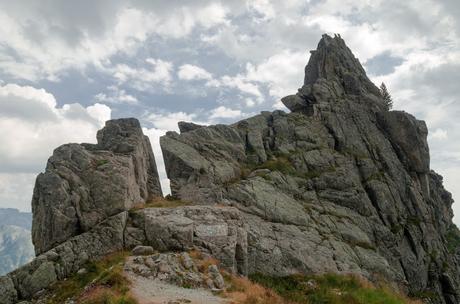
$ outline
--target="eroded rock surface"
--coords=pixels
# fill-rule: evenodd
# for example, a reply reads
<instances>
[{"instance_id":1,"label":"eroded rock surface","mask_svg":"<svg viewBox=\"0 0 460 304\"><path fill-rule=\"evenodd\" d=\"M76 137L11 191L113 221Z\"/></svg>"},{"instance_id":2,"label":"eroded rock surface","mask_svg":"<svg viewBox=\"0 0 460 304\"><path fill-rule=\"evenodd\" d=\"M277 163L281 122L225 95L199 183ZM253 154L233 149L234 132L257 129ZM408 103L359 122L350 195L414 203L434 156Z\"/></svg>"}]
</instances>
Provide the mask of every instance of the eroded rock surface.
<instances>
[{"instance_id":1,"label":"eroded rock surface","mask_svg":"<svg viewBox=\"0 0 460 304\"><path fill-rule=\"evenodd\" d=\"M248 227L248 269L250 273L261 272L276 275L284 275L299 272L313 273L326 272L359 273L371 279L383 277L413 295L427 293L435 294L434 303L459 303L459 260L447 249L446 234L452 223L451 195L443 188L441 178L429 168L429 154L426 140L427 130L425 123L404 112L387 110L378 90L367 77L360 64L339 36L333 38L325 35L312 55L306 69L304 84L297 94L281 99L294 112L287 114L281 111L267 112L228 126L218 125L189 130L180 134L171 131L160 140L174 197L203 204L221 204L235 207L242 211L244 220Z\"/></svg>"},{"instance_id":2,"label":"eroded rock surface","mask_svg":"<svg viewBox=\"0 0 460 304\"><path fill-rule=\"evenodd\" d=\"M32 203L33 217L32 233L36 254L40 254L56 246L74 236L88 231L99 223L111 216L129 209L135 204L142 203L151 198L162 195L153 153L148 137L143 135L139 122L135 119L119 119L108 121L103 129L97 133L97 145L87 144L66 144L56 149L48 161L46 171L37 177Z\"/></svg>"}]
</instances>

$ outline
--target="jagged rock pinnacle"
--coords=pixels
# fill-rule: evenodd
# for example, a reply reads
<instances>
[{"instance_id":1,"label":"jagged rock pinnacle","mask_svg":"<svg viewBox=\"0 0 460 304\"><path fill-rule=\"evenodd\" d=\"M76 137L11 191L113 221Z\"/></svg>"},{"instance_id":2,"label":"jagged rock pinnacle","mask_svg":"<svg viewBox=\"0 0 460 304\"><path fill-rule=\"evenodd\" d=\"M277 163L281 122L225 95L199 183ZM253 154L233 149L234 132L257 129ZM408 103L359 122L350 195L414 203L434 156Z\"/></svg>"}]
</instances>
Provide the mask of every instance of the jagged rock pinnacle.
<instances>
[{"instance_id":1,"label":"jagged rock pinnacle","mask_svg":"<svg viewBox=\"0 0 460 304\"><path fill-rule=\"evenodd\" d=\"M307 109L311 103L316 103L336 101L343 98L355 98L358 96L367 105L377 106L378 110L384 110L379 89L370 81L359 61L353 54L339 35L331 36L325 34L320 41L316 50L311 51L311 56L308 63L305 68L304 84L295 98L293 95L283 98L282 101L292 112L312 112Z\"/></svg>"}]
</instances>

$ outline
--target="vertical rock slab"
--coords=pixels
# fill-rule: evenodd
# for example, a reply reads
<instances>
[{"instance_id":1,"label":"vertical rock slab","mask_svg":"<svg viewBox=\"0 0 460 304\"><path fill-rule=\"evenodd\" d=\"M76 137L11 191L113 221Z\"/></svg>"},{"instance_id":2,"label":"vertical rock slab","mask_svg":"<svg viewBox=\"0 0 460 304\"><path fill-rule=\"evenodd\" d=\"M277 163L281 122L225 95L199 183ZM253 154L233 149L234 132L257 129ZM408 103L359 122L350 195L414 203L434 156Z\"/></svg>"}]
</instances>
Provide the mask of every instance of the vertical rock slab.
<instances>
[{"instance_id":1,"label":"vertical rock slab","mask_svg":"<svg viewBox=\"0 0 460 304\"><path fill-rule=\"evenodd\" d=\"M109 217L129 209L135 204L142 203L154 197L162 195L159 179L152 149L148 137L143 134L139 121L132 118L111 120L106 122L106 126L97 133L98 144L68 144L58 147L48 161L46 170L37 177L32 200L33 221L32 230L32 237L37 255L42 253L62 243L71 237L87 231Z\"/></svg>"}]
</instances>

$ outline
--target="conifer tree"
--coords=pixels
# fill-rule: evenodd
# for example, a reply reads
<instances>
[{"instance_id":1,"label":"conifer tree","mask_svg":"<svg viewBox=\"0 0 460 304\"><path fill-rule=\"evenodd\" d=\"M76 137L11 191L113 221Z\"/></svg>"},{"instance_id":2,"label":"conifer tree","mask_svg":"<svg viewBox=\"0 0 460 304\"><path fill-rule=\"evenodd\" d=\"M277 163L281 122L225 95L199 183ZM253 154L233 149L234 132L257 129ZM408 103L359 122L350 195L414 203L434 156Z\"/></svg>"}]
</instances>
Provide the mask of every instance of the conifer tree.
<instances>
[{"instance_id":1,"label":"conifer tree","mask_svg":"<svg viewBox=\"0 0 460 304\"><path fill-rule=\"evenodd\" d=\"M380 87L380 91L385 103L387 110L391 110L393 106L393 103L391 95L390 95L386 86L382 81L382 83Z\"/></svg>"}]
</instances>

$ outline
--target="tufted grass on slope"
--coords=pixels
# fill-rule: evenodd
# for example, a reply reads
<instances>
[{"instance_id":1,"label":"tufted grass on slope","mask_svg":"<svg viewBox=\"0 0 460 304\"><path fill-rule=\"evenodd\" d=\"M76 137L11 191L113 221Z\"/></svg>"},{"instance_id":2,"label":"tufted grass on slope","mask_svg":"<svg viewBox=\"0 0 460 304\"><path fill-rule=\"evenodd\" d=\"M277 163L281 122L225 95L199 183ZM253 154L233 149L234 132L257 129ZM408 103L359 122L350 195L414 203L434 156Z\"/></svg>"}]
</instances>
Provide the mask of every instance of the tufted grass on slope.
<instances>
[{"instance_id":1,"label":"tufted grass on slope","mask_svg":"<svg viewBox=\"0 0 460 304\"><path fill-rule=\"evenodd\" d=\"M277 278L259 274L251 275L251 280L265 287L273 290L279 295L288 303L323 304L417 304L422 302L409 299L386 288L377 288L365 281L354 276L349 275L327 274L319 276L308 276L296 275L285 277Z\"/></svg>"},{"instance_id":2,"label":"tufted grass on slope","mask_svg":"<svg viewBox=\"0 0 460 304\"><path fill-rule=\"evenodd\" d=\"M123 276L123 264L128 254L127 252L117 252L106 257L98 261L94 261L90 262L85 265L86 272L79 274L78 273L67 279L56 283L50 288L50 292L53 296L48 300L47 304L60 304L65 303L69 299L75 299L76 303L89 304L136 304L137 302L129 296L129 281Z\"/></svg>"},{"instance_id":3,"label":"tufted grass on slope","mask_svg":"<svg viewBox=\"0 0 460 304\"><path fill-rule=\"evenodd\" d=\"M133 211L148 208L174 208L183 206L187 206L191 205L191 203L175 198L170 195L165 196L167 197L157 197L145 203L143 203L136 205L132 208Z\"/></svg>"}]
</instances>

